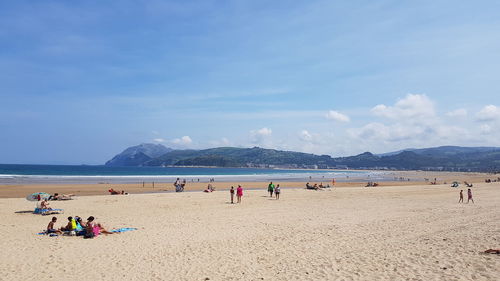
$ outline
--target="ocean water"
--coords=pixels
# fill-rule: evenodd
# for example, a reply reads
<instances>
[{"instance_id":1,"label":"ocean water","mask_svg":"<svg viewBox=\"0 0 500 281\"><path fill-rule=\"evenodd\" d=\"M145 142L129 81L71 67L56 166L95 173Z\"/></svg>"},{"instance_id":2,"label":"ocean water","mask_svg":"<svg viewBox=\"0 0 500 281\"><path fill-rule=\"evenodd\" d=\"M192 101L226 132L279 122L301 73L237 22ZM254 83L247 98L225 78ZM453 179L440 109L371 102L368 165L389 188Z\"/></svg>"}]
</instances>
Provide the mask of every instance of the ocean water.
<instances>
[{"instance_id":1,"label":"ocean water","mask_svg":"<svg viewBox=\"0 0 500 281\"><path fill-rule=\"evenodd\" d=\"M22 165L0 164L0 184L73 183L125 183L156 182L173 182L177 177L191 181L198 181L205 182L212 178L218 181L266 181L270 180L279 181L314 180L320 180L331 181L332 177L339 181L347 181L356 179L381 178L380 172L333 170L303 170L281 169L235 168L211 168L189 167L119 167L80 165Z\"/></svg>"}]
</instances>

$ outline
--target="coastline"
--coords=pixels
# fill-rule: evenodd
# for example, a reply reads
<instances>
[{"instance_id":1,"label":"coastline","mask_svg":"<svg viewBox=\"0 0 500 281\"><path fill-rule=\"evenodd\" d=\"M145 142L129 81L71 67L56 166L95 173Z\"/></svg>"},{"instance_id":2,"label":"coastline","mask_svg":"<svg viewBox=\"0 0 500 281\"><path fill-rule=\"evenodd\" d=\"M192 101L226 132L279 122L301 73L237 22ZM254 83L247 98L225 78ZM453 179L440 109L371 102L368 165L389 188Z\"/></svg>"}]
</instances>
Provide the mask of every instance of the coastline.
<instances>
[{"instance_id":1,"label":"coastline","mask_svg":"<svg viewBox=\"0 0 500 281\"><path fill-rule=\"evenodd\" d=\"M76 196L105 195L109 194L108 189L112 188L119 191L123 190L131 194L174 192L173 182L173 178L169 177L169 181L150 181L130 183L116 183L110 182L92 183L49 183L11 184L0 184L0 198L23 198L28 194L36 192L41 192L65 194L75 194ZM483 182L487 178L496 178L496 175L479 173L447 172L407 171L389 171L380 178L375 177L349 178L336 178L335 188L364 187L368 181L373 181L378 182L380 186L403 186L430 185L426 178L431 182L435 177L440 185L446 185L454 181L462 182L466 181L473 184ZM332 185L331 178L323 178L317 177L309 179L303 177L299 179L289 179L283 180L272 178L264 180L250 176L231 176L226 180L219 178L214 182L209 182L208 178L204 178L199 182L188 180L185 189L187 191L201 191L205 189L209 183L215 186L216 190L226 190L233 186L236 188L239 183L246 188L255 189L266 189L270 180L276 184L280 184L282 188L305 188L306 182L328 185Z\"/></svg>"}]
</instances>

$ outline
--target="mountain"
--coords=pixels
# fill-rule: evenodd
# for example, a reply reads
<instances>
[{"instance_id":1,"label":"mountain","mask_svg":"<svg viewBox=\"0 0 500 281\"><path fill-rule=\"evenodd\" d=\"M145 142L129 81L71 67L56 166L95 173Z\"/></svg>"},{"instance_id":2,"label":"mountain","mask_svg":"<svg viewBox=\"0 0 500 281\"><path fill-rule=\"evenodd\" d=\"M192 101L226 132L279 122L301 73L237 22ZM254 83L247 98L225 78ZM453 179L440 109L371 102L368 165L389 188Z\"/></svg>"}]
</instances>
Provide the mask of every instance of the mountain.
<instances>
[{"instance_id":1,"label":"mountain","mask_svg":"<svg viewBox=\"0 0 500 281\"><path fill-rule=\"evenodd\" d=\"M231 167L268 167L291 168L339 168L362 169L430 170L463 171L500 171L500 148L492 147L469 147L447 146L419 149L411 149L377 155L367 152L354 156L333 158L327 155L318 155L298 152L259 148L260 147L247 148L223 147L200 150L172 150L161 145L143 144L125 150L106 163L106 165L113 166L204 166Z\"/></svg>"},{"instance_id":2,"label":"mountain","mask_svg":"<svg viewBox=\"0 0 500 281\"><path fill-rule=\"evenodd\" d=\"M448 155L448 156L455 155L463 153L480 153L493 151L500 150L500 148L496 147L471 147L449 146L441 146L439 147L425 148L419 149L411 148L390 152L378 154L376 155L381 156L389 156L399 154L406 151L411 151L421 155L439 156Z\"/></svg>"},{"instance_id":3,"label":"mountain","mask_svg":"<svg viewBox=\"0 0 500 281\"><path fill-rule=\"evenodd\" d=\"M175 165L196 166L211 166L234 167L241 167L269 165L293 166L304 165L311 165L326 164L331 161L332 157L325 155L321 156L299 152L283 151L271 149L266 149L257 147L249 148L223 147L201 150L175 150L167 153L157 158L151 160L144 163L147 166Z\"/></svg>"},{"instance_id":4,"label":"mountain","mask_svg":"<svg viewBox=\"0 0 500 281\"><path fill-rule=\"evenodd\" d=\"M139 145L130 147L128 148L105 163L106 166L140 166L144 163L160 156L173 150L164 146L160 144L154 144L144 143Z\"/></svg>"}]
</instances>

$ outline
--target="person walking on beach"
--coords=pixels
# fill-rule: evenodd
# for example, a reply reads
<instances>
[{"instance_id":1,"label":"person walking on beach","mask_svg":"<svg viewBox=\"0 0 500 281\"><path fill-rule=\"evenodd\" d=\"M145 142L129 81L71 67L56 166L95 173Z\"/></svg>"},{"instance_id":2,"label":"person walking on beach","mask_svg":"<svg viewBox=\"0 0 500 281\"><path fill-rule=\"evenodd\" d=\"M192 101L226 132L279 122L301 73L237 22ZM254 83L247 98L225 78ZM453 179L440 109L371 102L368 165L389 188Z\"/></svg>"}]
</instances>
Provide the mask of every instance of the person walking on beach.
<instances>
[{"instance_id":1,"label":"person walking on beach","mask_svg":"<svg viewBox=\"0 0 500 281\"><path fill-rule=\"evenodd\" d=\"M231 186L230 193L231 200L231 204L234 204L234 195L235 191L233 186Z\"/></svg>"},{"instance_id":2,"label":"person walking on beach","mask_svg":"<svg viewBox=\"0 0 500 281\"><path fill-rule=\"evenodd\" d=\"M243 189L240 184L239 186L238 184L237 193L237 203L241 203L241 198L243 195Z\"/></svg>"},{"instance_id":3,"label":"person walking on beach","mask_svg":"<svg viewBox=\"0 0 500 281\"><path fill-rule=\"evenodd\" d=\"M463 203L463 190L460 190L459 199L458 203Z\"/></svg>"},{"instance_id":4,"label":"person walking on beach","mask_svg":"<svg viewBox=\"0 0 500 281\"><path fill-rule=\"evenodd\" d=\"M270 197L273 197L273 192L275 187L273 183L271 181L270 184L268 186L268 192L270 193Z\"/></svg>"},{"instance_id":5,"label":"person walking on beach","mask_svg":"<svg viewBox=\"0 0 500 281\"><path fill-rule=\"evenodd\" d=\"M473 201L471 202L474 203L474 201L472 197L472 192L470 188L468 190L468 199L467 203L469 203L469 201Z\"/></svg>"},{"instance_id":6,"label":"person walking on beach","mask_svg":"<svg viewBox=\"0 0 500 281\"><path fill-rule=\"evenodd\" d=\"M278 201L280 194L280 185L278 184L275 188L274 192L275 191L276 200L277 199Z\"/></svg>"}]
</instances>

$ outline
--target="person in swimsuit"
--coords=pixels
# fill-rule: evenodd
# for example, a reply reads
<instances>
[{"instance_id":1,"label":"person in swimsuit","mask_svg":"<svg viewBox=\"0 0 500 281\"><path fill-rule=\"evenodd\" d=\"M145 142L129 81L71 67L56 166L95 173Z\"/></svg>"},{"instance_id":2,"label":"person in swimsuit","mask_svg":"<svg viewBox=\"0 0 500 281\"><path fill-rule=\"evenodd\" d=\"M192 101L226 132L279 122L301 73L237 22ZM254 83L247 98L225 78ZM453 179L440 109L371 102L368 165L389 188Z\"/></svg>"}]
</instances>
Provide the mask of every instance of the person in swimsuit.
<instances>
[{"instance_id":1,"label":"person in swimsuit","mask_svg":"<svg viewBox=\"0 0 500 281\"><path fill-rule=\"evenodd\" d=\"M90 216L87 220L86 227L87 233L93 232L93 229L96 227L100 228L99 229L99 233L106 234L116 234L113 232L107 231L102 224L94 222L95 218L92 216Z\"/></svg>"},{"instance_id":2,"label":"person in swimsuit","mask_svg":"<svg viewBox=\"0 0 500 281\"><path fill-rule=\"evenodd\" d=\"M237 203L241 203L241 198L243 195L243 189L240 184L239 186L238 184L237 193Z\"/></svg>"},{"instance_id":3,"label":"person in swimsuit","mask_svg":"<svg viewBox=\"0 0 500 281\"><path fill-rule=\"evenodd\" d=\"M463 190L460 190L459 199L458 203L463 203Z\"/></svg>"},{"instance_id":4,"label":"person in swimsuit","mask_svg":"<svg viewBox=\"0 0 500 281\"><path fill-rule=\"evenodd\" d=\"M52 210L52 208L51 208L49 203L48 202L46 197L41 203L40 206L41 209Z\"/></svg>"},{"instance_id":5,"label":"person in swimsuit","mask_svg":"<svg viewBox=\"0 0 500 281\"><path fill-rule=\"evenodd\" d=\"M233 186L231 186L230 193L231 200L231 204L234 204L234 195L235 191Z\"/></svg>"},{"instance_id":6,"label":"person in swimsuit","mask_svg":"<svg viewBox=\"0 0 500 281\"><path fill-rule=\"evenodd\" d=\"M280 195L280 185L278 184L275 189L274 192L275 190L275 195L277 200L279 199Z\"/></svg>"},{"instance_id":7,"label":"person in swimsuit","mask_svg":"<svg viewBox=\"0 0 500 281\"><path fill-rule=\"evenodd\" d=\"M55 224L57 221L57 217L52 217L52 218L48 225L47 226L46 233L49 234L51 233L62 234L62 231L57 229L55 229Z\"/></svg>"},{"instance_id":8,"label":"person in swimsuit","mask_svg":"<svg viewBox=\"0 0 500 281\"><path fill-rule=\"evenodd\" d=\"M470 188L468 190L468 199L467 203L469 203L469 201L473 201L471 202L474 203L474 201L472 197L472 192Z\"/></svg>"}]
</instances>

